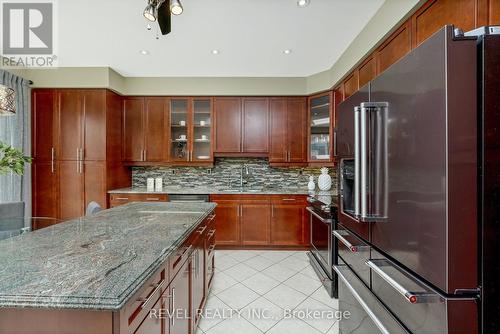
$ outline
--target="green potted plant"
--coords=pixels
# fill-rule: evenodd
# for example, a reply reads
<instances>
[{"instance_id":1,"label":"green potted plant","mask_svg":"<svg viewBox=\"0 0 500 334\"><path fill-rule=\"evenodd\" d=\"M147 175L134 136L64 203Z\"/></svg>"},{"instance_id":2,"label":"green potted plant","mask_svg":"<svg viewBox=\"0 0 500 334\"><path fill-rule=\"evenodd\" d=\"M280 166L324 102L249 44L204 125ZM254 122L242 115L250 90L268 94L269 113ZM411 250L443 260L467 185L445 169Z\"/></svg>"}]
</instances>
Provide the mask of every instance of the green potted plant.
<instances>
[{"instance_id":1,"label":"green potted plant","mask_svg":"<svg viewBox=\"0 0 500 334\"><path fill-rule=\"evenodd\" d=\"M23 175L24 173L25 163L32 163L32 158L24 155L22 151L6 144L0 141L0 175L5 174L12 172L19 175Z\"/></svg>"}]
</instances>

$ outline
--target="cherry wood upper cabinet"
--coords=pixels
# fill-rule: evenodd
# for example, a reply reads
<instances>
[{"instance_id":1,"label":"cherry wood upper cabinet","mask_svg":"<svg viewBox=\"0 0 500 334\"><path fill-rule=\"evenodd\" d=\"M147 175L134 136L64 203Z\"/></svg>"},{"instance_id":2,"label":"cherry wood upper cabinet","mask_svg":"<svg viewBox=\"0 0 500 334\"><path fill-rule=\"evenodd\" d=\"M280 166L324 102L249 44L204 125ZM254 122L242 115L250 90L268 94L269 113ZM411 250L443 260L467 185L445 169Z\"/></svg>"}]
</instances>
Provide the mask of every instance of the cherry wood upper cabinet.
<instances>
[{"instance_id":1,"label":"cherry wood upper cabinet","mask_svg":"<svg viewBox=\"0 0 500 334\"><path fill-rule=\"evenodd\" d=\"M59 128L58 145L59 149L57 154L60 160L80 160L80 155L83 148L83 123L82 100L81 92L78 90L62 90L57 91L58 111L58 130Z\"/></svg>"},{"instance_id":2,"label":"cherry wood upper cabinet","mask_svg":"<svg viewBox=\"0 0 500 334\"><path fill-rule=\"evenodd\" d=\"M106 115L106 90L86 90L82 92L83 106L84 146L83 146L80 159L91 161L98 161L106 159Z\"/></svg>"},{"instance_id":3,"label":"cherry wood upper cabinet","mask_svg":"<svg viewBox=\"0 0 500 334\"><path fill-rule=\"evenodd\" d=\"M305 163L307 160L307 98L303 97L299 97L295 98L287 98L287 129L288 155L288 163Z\"/></svg>"},{"instance_id":4,"label":"cherry wood upper cabinet","mask_svg":"<svg viewBox=\"0 0 500 334\"><path fill-rule=\"evenodd\" d=\"M379 74L397 61L405 55L411 50L411 40L410 21L408 20L399 28L378 48L376 53L377 71Z\"/></svg>"},{"instance_id":5,"label":"cherry wood upper cabinet","mask_svg":"<svg viewBox=\"0 0 500 334\"><path fill-rule=\"evenodd\" d=\"M412 46L415 48L434 33L447 24L452 24L464 31L468 31L475 28L476 19L474 14L477 10L476 5L478 0L434 0L429 1L418 10L411 18L412 28Z\"/></svg>"},{"instance_id":6,"label":"cherry wood upper cabinet","mask_svg":"<svg viewBox=\"0 0 500 334\"><path fill-rule=\"evenodd\" d=\"M333 93L331 91L309 97L308 125L308 160L312 163L324 164L333 161L332 143L334 139L333 134L334 122L335 116L333 108Z\"/></svg>"},{"instance_id":7,"label":"cherry wood upper cabinet","mask_svg":"<svg viewBox=\"0 0 500 334\"><path fill-rule=\"evenodd\" d=\"M51 161L56 159L56 130L56 92L52 89L40 89L32 91L32 119L33 129L32 133L33 147L33 156L36 161Z\"/></svg>"},{"instance_id":8,"label":"cherry wood upper cabinet","mask_svg":"<svg viewBox=\"0 0 500 334\"><path fill-rule=\"evenodd\" d=\"M144 161L143 151L144 153L144 98L129 97L124 99L123 104L123 161Z\"/></svg>"},{"instance_id":9,"label":"cherry wood upper cabinet","mask_svg":"<svg viewBox=\"0 0 500 334\"><path fill-rule=\"evenodd\" d=\"M288 130L286 125L287 123L287 102L286 98L271 98L269 103L270 107L270 138L269 161L271 163L285 163L288 159Z\"/></svg>"},{"instance_id":10,"label":"cherry wood upper cabinet","mask_svg":"<svg viewBox=\"0 0 500 334\"><path fill-rule=\"evenodd\" d=\"M269 149L268 138L269 130L268 126L269 112L269 100L266 98L243 98L243 113L242 152L247 153L267 153Z\"/></svg>"},{"instance_id":11,"label":"cherry wood upper cabinet","mask_svg":"<svg viewBox=\"0 0 500 334\"><path fill-rule=\"evenodd\" d=\"M242 107L240 98L230 97L222 97L220 98L215 98L214 103L215 125L215 153L237 153L241 152L242 122Z\"/></svg>"},{"instance_id":12,"label":"cherry wood upper cabinet","mask_svg":"<svg viewBox=\"0 0 500 334\"><path fill-rule=\"evenodd\" d=\"M359 77L359 85L358 89L362 87L370 81L375 78L376 74L376 65L374 57L370 57L366 60L360 65L358 69ZM350 92L352 93L348 95L351 95L355 92Z\"/></svg>"},{"instance_id":13,"label":"cherry wood upper cabinet","mask_svg":"<svg viewBox=\"0 0 500 334\"><path fill-rule=\"evenodd\" d=\"M307 134L306 130L307 114L307 98L303 97L291 97L287 98L271 98L269 102L270 110L270 127L269 160L271 164L299 164L307 162Z\"/></svg>"},{"instance_id":14,"label":"cherry wood upper cabinet","mask_svg":"<svg viewBox=\"0 0 500 334\"><path fill-rule=\"evenodd\" d=\"M145 137L144 142L144 153L143 159L146 161L164 161L168 160L168 133L167 131L169 122L168 121L168 111L169 103L168 99L162 98L146 98L145 103L146 107L145 124L145 129L144 133Z\"/></svg>"},{"instance_id":15,"label":"cherry wood upper cabinet","mask_svg":"<svg viewBox=\"0 0 500 334\"><path fill-rule=\"evenodd\" d=\"M344 82L344 97L345 99L352 95L354 93L359 89L359 84L358 80L359 78L359 74L357 70L355 70Z\"/></svg>"},{"instance_id":16,"label":"cherry wood upper cabinet","mask_svg":"<svg viewBox=\"0 0 500 334\"><path fill-rule=\"evenodd\" d=\"M489 0L488 3L488 24L491 25L500 25L500 1L498 0Z\"/></svg>"}]
</instances>

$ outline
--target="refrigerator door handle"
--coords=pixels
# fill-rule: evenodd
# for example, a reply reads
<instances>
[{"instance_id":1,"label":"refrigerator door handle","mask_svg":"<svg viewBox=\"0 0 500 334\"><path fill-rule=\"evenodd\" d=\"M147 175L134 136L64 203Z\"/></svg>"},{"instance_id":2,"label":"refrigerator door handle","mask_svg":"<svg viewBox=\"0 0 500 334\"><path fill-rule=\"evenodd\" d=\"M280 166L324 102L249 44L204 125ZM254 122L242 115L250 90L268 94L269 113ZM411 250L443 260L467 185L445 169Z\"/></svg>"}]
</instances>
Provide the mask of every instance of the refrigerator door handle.
<instances>
[{"instance_id":1,"label":"refrigerator door handle","mask_svg":"<svg viewBox=\"0 0 500 334\"><path fill-rule=\"evenodd\" d=\"M361 165L360 158L361 154L360 139L360 113L361 109L358 105L354 109L354 161L355 167L354 180L354 214L356 218L359 218L361 213L360 208L360 197L361 187L360 181Z\"/></svg>"},{"instance_id":2,"label":"refrigerator door handle","mask_svg":"<svg viewBox=\"0 0 500 334\"><path fill-rule=\"evenodd\" d=\"M387 126L388 102L365 102L360 104L359 129L359 153L360 185L360 220L367 222L385 221L387 218L388 194L388 143Z\"/></svg>"},{"instance_id":3,"label":"refrigerator door handle","mask_svg":"<svg viewBox=\"0 0 500 334\"><path fill-rule=\"evenodd\" d=\"M408 274L404 273L406 277L412 280L417 285L421 287L422 291L411 291L407 289L388 274L381 268L382 266L395 268L396 270L401 271L397 267L391 264L388 260L382 259L374 259L365 261L365 264L375 273L388 284L405 298L406 301L411 304L419 304L440 303L445 301L440 295L428 288L422 283L411 277Z\"/></svg>"}]
</instances>

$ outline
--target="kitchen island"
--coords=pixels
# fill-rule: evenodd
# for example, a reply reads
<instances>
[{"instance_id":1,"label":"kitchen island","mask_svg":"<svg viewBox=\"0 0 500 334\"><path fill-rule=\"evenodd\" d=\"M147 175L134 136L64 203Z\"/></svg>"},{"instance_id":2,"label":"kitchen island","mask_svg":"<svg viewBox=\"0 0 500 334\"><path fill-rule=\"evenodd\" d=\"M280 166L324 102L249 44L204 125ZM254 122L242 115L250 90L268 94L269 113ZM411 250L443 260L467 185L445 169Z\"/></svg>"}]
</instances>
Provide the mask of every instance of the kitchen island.
<instances>
[{"instance_id":1,"label":"kitchen island","mask_svg":"<svg viewBox=\"0 0 500 334\"><path fill-rule=\"evenodd\" d=\"M0 333L104 333L188 333L191 327L195 328L197 309L203 307L213 276L215 237L215 203L130 203L94 215L73 220L0 242ZM174 312L181 314L177 319L167 316ZM153 317L163 312L164 317Z\"/></svg>"}]
</instances>

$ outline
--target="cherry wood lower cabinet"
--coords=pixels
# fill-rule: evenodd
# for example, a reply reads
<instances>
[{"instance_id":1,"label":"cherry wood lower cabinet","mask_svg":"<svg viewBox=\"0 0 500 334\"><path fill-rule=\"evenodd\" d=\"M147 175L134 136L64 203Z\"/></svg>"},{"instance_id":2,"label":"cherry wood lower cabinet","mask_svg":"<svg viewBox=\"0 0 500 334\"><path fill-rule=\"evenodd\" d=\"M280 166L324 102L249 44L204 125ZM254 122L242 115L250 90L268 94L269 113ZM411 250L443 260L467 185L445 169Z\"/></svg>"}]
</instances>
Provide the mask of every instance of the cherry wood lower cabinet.
<instances>
[{"instance_id":1,"label":"cherry wood lower cabinet","mask_svg":"<svg viewBox=\"0 0 500 334\"><path fill-rule=\"evenodd\" d=\"M114 193L109 195L109 202L111 208L123 205L132 202L168 202L168 194L140 194L118 193Z\"/></svg>"},{"instance_id":2,"label":"cherry wood lower cabinet","mask_svg":"<svg viewBox=\"0 0 500 334\"><path fill-rule=\"evenodd\" d=\"M211 201L217 203L216 211L217 219L217 234L216 243L218 248L229 248L233 249L244 248L309 248L309 222L305 209L307 204L305 195L211 195Z\"/></svg>"}]
</instances>

